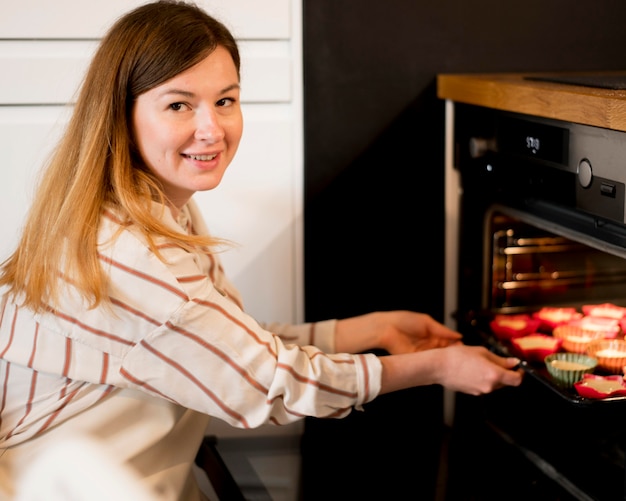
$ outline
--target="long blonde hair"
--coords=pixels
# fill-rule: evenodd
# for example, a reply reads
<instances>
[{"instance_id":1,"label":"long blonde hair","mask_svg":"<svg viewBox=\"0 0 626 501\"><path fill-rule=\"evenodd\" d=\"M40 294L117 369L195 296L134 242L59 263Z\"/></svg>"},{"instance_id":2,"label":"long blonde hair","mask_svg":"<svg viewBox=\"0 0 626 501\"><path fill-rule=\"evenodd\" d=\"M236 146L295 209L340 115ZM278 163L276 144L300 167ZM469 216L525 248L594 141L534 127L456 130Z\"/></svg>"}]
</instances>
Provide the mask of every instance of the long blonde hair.
<instances>
[{"instance_id":1,"label":"long blonde hair","mask_svg":"<svg viewBox=\"0 0 626 501\"><path fill-rule=\"evenodd\" d=\"M193 4L170 0L162 0L141 6L120 18L103 38L87 72L66 130L43 172L17 248L0 268L0 284L27 306L38 311L54 305L58 299L61 275L69 276L92 307L107 299L107 278L99 264L97 244L99 221L105 204L113 204L128 224L139 227L156 253L154 236L163 236L186 248L201 246L211 249L225 242L215 238L174 232L151 214L151 201L165 201L159 182L144 165L134 141L131 125L132 108L137 97L199 62L219 46L225 47L231 55L239 75L240 58L236 42L226 27Z\"/></svg>"}]
</instances>

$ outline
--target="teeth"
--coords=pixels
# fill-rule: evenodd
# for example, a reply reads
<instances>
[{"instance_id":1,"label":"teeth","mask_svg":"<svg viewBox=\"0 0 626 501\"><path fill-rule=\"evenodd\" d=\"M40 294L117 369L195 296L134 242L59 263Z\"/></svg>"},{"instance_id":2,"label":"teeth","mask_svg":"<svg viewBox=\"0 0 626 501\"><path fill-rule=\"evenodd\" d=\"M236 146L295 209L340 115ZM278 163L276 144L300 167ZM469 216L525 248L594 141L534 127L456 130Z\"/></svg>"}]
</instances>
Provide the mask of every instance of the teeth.
<instances>
[{"instance_id":1,"label":"teeth","mask_svg":"<svg viewBox=\"0 0 626 501\"><path fill-rule=\"evenodd\" d=\"M214 155L189 155L189 158L195 160L206 161L214 159L216 156L216 154L212 154Z\"/></svg>"}]
</instances>

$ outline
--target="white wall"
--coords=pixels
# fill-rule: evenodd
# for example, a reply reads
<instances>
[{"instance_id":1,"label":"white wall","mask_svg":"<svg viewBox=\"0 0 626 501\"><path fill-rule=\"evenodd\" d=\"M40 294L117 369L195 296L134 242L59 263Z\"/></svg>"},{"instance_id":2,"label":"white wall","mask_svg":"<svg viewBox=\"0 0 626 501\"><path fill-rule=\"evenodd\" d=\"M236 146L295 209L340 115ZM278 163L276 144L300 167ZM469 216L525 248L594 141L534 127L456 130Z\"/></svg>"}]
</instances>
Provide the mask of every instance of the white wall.
<instances>
[{"instance_id":1,"label":"white wall","mask_svg":"<svg viewBox=\"0 0 626 501\"><path fill-rule=\"evenodd\" d=\"M239 40L242 57L242 93L245 127L239 153L218 189L196 195L212 232L240 243L239 247L223 255L226 270L243 295L246 309L261 321L299 321L303 319L302 252L302 181L303 177L301 39L301 5L295 0L200 0L199 4L227 24ZM4 3L0 20L0 149L3 153L3 163L0 169L0 259L5 258L16 244L20 226L29 203L36 172L60 133L70 103L98 39L118 16L145 0L21 0Z\"/></svg>"}]
</instances>

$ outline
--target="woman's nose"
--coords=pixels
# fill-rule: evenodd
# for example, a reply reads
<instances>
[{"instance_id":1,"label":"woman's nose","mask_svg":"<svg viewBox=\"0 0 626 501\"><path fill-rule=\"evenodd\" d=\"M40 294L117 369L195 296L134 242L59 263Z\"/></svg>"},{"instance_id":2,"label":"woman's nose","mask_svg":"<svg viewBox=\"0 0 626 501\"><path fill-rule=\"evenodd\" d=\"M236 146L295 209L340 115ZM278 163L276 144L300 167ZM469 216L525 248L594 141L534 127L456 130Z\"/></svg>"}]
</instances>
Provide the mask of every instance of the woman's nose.
<instances>
[{"instance_id":1,"label":"woman's nose","mask_svg":"<svg viewBox=\"0 0 626 501\"><path fill-rule=\"evenodd\" d=\"M219 116L215 113L211 111L204 111L197 114L196 119L196 125L195 138L202 141L217 142L224 138L224 130L220 123Z\"/></svg>"}]
</instances>

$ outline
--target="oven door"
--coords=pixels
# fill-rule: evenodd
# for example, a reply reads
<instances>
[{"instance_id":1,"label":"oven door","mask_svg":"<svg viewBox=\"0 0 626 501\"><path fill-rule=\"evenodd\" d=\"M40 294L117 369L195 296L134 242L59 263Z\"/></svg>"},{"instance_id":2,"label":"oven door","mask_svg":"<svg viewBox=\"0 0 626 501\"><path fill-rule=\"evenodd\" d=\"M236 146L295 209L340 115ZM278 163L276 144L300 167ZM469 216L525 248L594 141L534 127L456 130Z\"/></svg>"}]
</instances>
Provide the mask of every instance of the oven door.
<instances>
[{"instance_id":1,"label":"oven door","mask_svg":"<svg viewBox=\"0 0 626 501\"><path fill-rule=\"evenodd\" d=\"M612 222L597 228L586 214L567 208L572 179L568 173L551 171L538 173L528 166L529 179L523 179L525 168L518 165L514 178L491 176L500 158L489 153L479 156L459 151L470 137L491 137L494 112L462 107L446 102L446 167L446 318L450 326L459 330L468 344L481 344L500 354L509 354L508 347L490 335L489 320L497 313L533 312L544 306L572 306L578 308L585 304L613 303L626 306L626 257L623 226ZM474 499L599 500L625 499L626 398L598 400L581 398L573 389L563 389L554 385L543 364L525 364L525 379L519 388L505 388L479 398L460 394L451 397L447 411L452 430L447 463L447 501ZM538 184L558 201L532 193ZM529 188L528 194L519 191L525 187Z\"/></svg>"}]
</instances>

